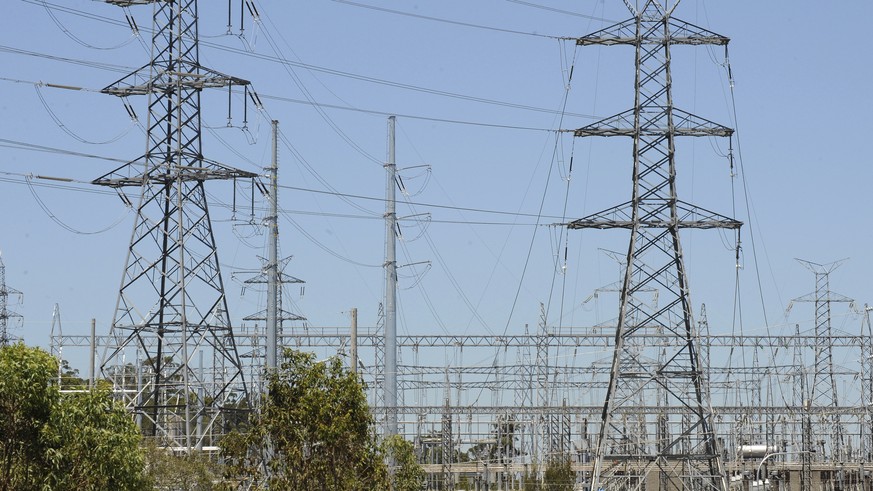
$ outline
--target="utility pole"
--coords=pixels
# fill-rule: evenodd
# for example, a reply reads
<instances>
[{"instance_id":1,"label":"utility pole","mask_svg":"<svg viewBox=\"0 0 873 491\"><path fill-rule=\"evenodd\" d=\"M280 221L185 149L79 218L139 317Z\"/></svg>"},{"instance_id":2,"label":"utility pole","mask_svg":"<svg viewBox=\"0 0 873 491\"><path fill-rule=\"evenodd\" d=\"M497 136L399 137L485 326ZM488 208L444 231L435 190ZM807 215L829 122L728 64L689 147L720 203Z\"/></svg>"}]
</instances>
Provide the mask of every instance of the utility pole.
<instances>
[{"instance_id":1,"label":"utility pole","mask_svg":"<svg viewBox=\"0 0 873 491\"><path fill-rule=\"evenodd\" d=\"M358 313L357 308L351 308L350 346L351 369L353 373L358 374L358 341L357 337L358 321Z\"/></svg>"},{"instance_id":2,"label":"utility pole","mask_svg":"<svg viewBox=\"0 0 873 491\"><path fill-rule=\"evenodd\" d=\"M602 411L590 489L621 490L647 488L665 483L678 489L727 490L727 480L713 425L712 411L695 336L690 291L680 239L680 230L716 228L739 229L740 222L679 200L676 192L676 138L682 136L731 137L733 130L676 108L672 96L671 49L673 45L727 45L729 39L674 18L672 14L678 3L647 0L626 4L633 18L577 39L577 46L633 46L635 53L634 108L573 131L575 137L630 137L633 142L633 187L631 201L568 223L570 229L626 229L631 232L621 290L613 358ZM652 419L635 417L634 410L641 398L661 409L661 415ZM652 306L639 295L646 287L658 289L658 306ZM656 441L640 441L638 435L655 435ZM641 424L650 429L642 433Z\"/></svg>"},{"instance_id":3,"label":"utility pole","mask_svg":"<svg viewBox=\"0 0 873 491\"><path fill-rule=\"evenodd\" d=\"M91 318L90 343L90 347L89 368L88 366L89 374L89 388L94 388L96 379L95 378L95 369L96 347L96 319Z\"/></svg>"},{"instance_id":4,"label":"utility pole","mask_svg":"<svg viewBox=\"0 0 873 491\"><path fill-rule=\"evenodd\" d=\"M284 269L291 257L279 260L278 196L279 192L278 177L278 142L279 138L278 121L271 121L272 136L271 166L267 168L270 182L268 191L262 190L269 198L269 213L264 220L267 230L267 257L258 273L249 279L244 280L244 284L267 284L267 297L266 308L256 313L244 317L243 321L262 321L266 322L265 339L264 367L268 370L275 370L279 365L279 339L282 333L283 321L305 321L306 317L286 311L282 308L283 284L304 284L303 280L284 273ZM260 359L260 353L252 353L253 357Z\"/></svg>"},{"instance_id":5,"label":"utility pole","mask_svg":"<svg viewBox=\"0 0 873 491\"><path fill-rule=\"evenodd\" d=\"M142 430L168 445L190 449L217 443L202 441L215 432L223 432L227 413L243 410L249 402L242 364L236 347L205 190L206 181L253 178L257 175L204 158L201 141L201 93L208 88L247 87L250 82L203 67L199 61L198 0L105 0L119 6L154 4L152 47L153 57L144 67L104 88L101 92L124 98L135 95L147 95L146 154L94 180L93 184L115 188L123 198L123 187L137 188L140 198L111 329L117 347L104 358L101 368L115 383L118 394L127 394L124 377L125 360L133 359L132 351L138 347L145 354L147 394L125 401L143 418ZM194 353L201 348L212 361L209 381L190 363ZM191 430L199 419L211 431L200 436Z\"/></svg>"},{"instance_id":6,"label":"utility pole","mask_svg":"<svg viewBox=\"0 0 873 491\"><path fill-rule=\"evenodd\" d=\"M395 199L396 181L395 138L395 116L388 116L388 159L385 165L386 173L386 202L385 223L386 237L384 269L386 286L385 297L385 328L384 332L385 362L384 403L387 411L386 418L385 432L386 436L394 435L398 433L397 396L397 359L396 314L397 267L396 256L396 203Z\"/></svg>"},{"instance_id":7,"label":"utility pole","mask_svg":"<svg viewBox=\"0 0 873 491\"><path fill-rule=\"evenodd\" d=\"M278 121L272 120L272 164L269 170L270 186L270 214L266 219L268 230L268 258L266 266L267 282L266 331L266 370L275 370L277 366L278 334L279 328L278 296L279 292L278 243L278 180L277 176L278 168Z\"/></svg>"}]
</instances>

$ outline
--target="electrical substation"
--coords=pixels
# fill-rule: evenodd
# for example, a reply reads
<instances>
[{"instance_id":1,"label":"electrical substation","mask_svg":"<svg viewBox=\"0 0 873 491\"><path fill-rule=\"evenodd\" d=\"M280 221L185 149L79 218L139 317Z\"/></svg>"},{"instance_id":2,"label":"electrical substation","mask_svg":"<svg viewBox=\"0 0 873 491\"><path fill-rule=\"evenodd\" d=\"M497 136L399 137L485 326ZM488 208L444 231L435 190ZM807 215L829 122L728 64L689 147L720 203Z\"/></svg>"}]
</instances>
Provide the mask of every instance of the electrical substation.
<instances>
[{"instance_id":1,"label":"electrical substation","mask_svg":"<svg viewBox=\"0 0 873 491\"><path fill-rule=\"evenodd\" d=\"M706 49L723 56L727 74L729 38L682 20L682 2L662 0L625 1L628 19L569 41L581 50L596 49L632 66L633 80L625 82L634 105L614 115L556 133L578 140L618 141L624 150L618 162L631 178L608 209L551 225L565 234L582 234L594 242L600 233L624 233L622 252L603 251L619 264L619 280L598 289L583 303L609 297L618 309L597 325L569 325L554 320L540 304L539 324L508 325L502 333L398 333L397 189L401 186L395 146L397 116L387 116L387 158L384 164L384 293L376 320L359 323L353 308L347 325L318 326L282 303L289 288L306 282L283 271L287 263L279 258L279 121L272 121L272 164L261 175L210 159L201 137L201 105L222 103L222 93L241 95L246 111L263 105L245 73L228 74L201 64L198 9L219 7L195 0L105 0L124 9L152 8L150 54L140 69L106 85L101 93L123 99L126 108L147 106L145 152L91 182L126 199L125 189L136 190L135 219L110 328L90 335L72 335L53 329L50 345L54 354L90 349L98 376L112 382L114 393L128 407L144 435L180 452L205 452L218 458L222 436L256 409L264 389L263 375L280 364L282 348L340 355L363 378L379 436L398 434L411 442L427 474L427 490L520 490L554 463L570 462L577 490L873 491L873 340L868 307L831 290L842 263L798 262L809 271L810 294L793 299L791 308L811 312L815 325L795 327L793 336L729 329L708 321L706 306L695 298L693 275L686 266L685 232L723 234L739 264L742 222L733 215L731 203L706 202L680 194L678 163L693 160L681 142L691 139L718 140L735 172L735 129L684 108L674 100L674 50ZM223 181L249 183L268 204L264 226L268 239L263 266L241 282L266 287L266 301L256 313L229 312L227 293L230 271L223 270L210 216L210 186ZM21 293L7 286L0 257L0 341L7 343L8 298ZM833 321L837 308L852 318L837 329ZM234 0L244 12L256 15L255 2Z\"/></svg>"}]
</instances>

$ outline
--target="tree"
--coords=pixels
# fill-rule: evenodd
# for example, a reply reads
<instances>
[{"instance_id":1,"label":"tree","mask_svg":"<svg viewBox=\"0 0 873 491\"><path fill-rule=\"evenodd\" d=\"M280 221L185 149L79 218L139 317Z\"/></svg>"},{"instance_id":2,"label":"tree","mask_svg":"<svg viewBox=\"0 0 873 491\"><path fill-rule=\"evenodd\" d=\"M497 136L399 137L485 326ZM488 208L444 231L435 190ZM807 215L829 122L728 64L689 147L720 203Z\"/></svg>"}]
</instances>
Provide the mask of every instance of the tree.
<instances>
[{"instance_id":1,"label":"tree","mask_svg":"<svg viewBox=\"0 0 873 491\"><path fill-rule=\"evenodd\" d=\"M572 468L571 460L567 457L553 459L549 462L542 477L542 482L539 478L536 468L531 473L527 473L524 478L524 485L523 489L526 491L572 491L575 487L576 475Z\"/></svg>"},{"instance_id":2,"label":"tree","mask_svg":"<svg viewBox=\"0 0 873 491\"><path fill-rule=\"evenodd\" d=\"M140 448L141 437L137 428L127 411L113 400L109 391L103 388L76 393L64 394L54 408L48 425L43 435L51 470L46 477L51 489L144 489L146 484L143 453Z\"/></svg>"},{"instance_id":3,"label":"tree","mask_svg":"<svg viewBox=\"0 0 873 491\"><path fill-rule=\"evenodd\" d=\"M413 445L398 435L391 435L383 441L383 450L388 459L390 466L390 491L419 491L425 482L426 474L415 458Z\"/></svg>"},{"instance_id":4,"label":"tree","mask_svg":"<svg viewBox=\"0 0 873 491\"><path fill-rule=\"evenodd\" d=\"M342 363L337 357L317 362L314 354L286 349L281 367L267 375L268 391L262 402L260 413L253 415L248 433L234 433L225 438L221 443L231 478L244 479L246 475L256 486L287 490L376 490L388 488L387 468L373 431L373 423L360 378L344 368Z\"/></svg>"},{"instance_id":5,"label":"tree","mask_svg":"<svg viewBox=\"0 0 873 491\"><path fill-rule=\"evenodd\" d=\"M79 376L79 370L72 368L66 359L62 359L60 364L59 377L60 389L83 389L87 387L87 382Z\"/></svg>"},{"instance_id":6,"label":"tree","mask_svg":"<svg viewBox=\"0 0 873 491\"><path fill-rule=\"evenodd\" d=\"M154 442L150 442L144 446L147 472L147 476L153 489L163 491L207 491L220 488L216 483L221 475L215 468L216 466L207 456L200 452L193 452L188 454L176 455L170 450L157 446Z\"/></svg>"},{"instance_id":7,"label":"tree","mask_svg":"<svg viewBox=\"0 0 873 491\"><path fill-rule=\"evenodd\" d=\"M557 459L549 463L544 474L544 489L548 491L573 491L576 480L576 475L572 468L572 463L568 457L563 459Z\"/></svg>"},{"instance_id":8,"label":"tree","mask_svg":"<svg viewBox=\"0 0 873 491\"><path fill-rule=\"evenodd\" d=\"M0 490L27 490L40 488L40 482L48 465L41 436L59 399L57 388L49 385L57 373L57 363L47 352L28 348L21 343L0 347L0 432L3 436L0 440Z\"/></svg>"},{"instance_id":9,"label":"tree","mask_svg":"<svg viewBox=\"0 0 873 491\"><path fill-rule=\"evenodd\" d=\"M501 416L493 426L491 433L493 438L478 442L467 450L467 456L470 461L477 461L496 466L501 466L512 462L513 458L524 455L519 445L520 426L513 415Z\"/></svg>"},{"instance_id":10,"label":"tree","mask_svg":"<svg viewBox=\"0 0 873 491\"><path fill-rule=\"evenodd\" d=\"M139 434L132 420L124 408L113 401L108 390L103 388L62 395L55 383L58 371L57 361L42 350L19 343L0 348L0 427L4 436L0 443L0 457L2 464L0 471L0 490L61 489L103 489L138 490L147 488Z\"/></svg>"}]
</instances>

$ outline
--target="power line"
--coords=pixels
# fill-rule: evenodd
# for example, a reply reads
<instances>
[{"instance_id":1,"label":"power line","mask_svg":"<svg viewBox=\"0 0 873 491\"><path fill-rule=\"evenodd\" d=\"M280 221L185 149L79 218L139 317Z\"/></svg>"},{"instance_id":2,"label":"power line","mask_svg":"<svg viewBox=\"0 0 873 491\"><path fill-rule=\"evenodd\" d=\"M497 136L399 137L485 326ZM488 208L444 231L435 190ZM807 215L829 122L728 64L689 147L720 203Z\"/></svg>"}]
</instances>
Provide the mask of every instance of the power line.
<instances>
[{"instance_id":1,"label":"power line","mask_svg":"<svg viewBox=\"0 0 873 491\"><path fill-rule=\"evenodd\" d=\"M97 195L114 196L117 192L91 187L91 182L69 178L0 171L0 176L11 176L9 177L0 177L0 182L67 191L80 192ZM313 216L365 220L381 220L382 216L303 210L281 209L281 213L290 215ZM458 225L503 226L520 227L544 226L542 224L510 222L431 219L431 223L439 224ZM507 212L467 209L461 207L419 203L418 206L497 214L523 216L525 215ZM225 202L210 194L211 199L215 206L229 210L233 209L233 205ZM296 188L280 185L281 188L289 188L293 190L333 195L339 195L340 193L301 188ZM345 197L367 199L384 202L384 198L366 197L361 197L354 195L345 195ZM261 212L267 210L262 206L255 206L253 210ZM48 182L37 181L33 179L43 180Z\"/></svg>"},{"instance_id":2,"label":"power line","mask_svg":"<svg viewBox=\"0 0 873 491\"><path fill-rule=\"evenodd\" d=\"M561 114L561 112L552 109L468 95L377 78L301 62L288 60L281 57L257 53L241 48L235 48L214 42L200 41L201 46L206 46L223 51L248 57L333 75L385 86L474 102L550 114ZM105 17L93 15L85 15L84 17L102 22L106 22L129 29L128 23ZM45 4L48 8L59 9L66 12L72 12L76 10L46 2L37 2L33 0L21 0L29 3L33 3L41 6ZM567 112L564 116L587 118L594 119L594 116ZM126 73L131 69L126 68L122 69L115 68L114 70ZM62 61L70 61L67 59L46 55L44 57L56 58ZM8 48L18 51L22 54L32 54L16 48ZM98 64L110 67L113 65L103 64ZM0 51L5 47L0 46Z\"/></svg>"},{"instance_id":3,"label":"power line","mask_svg":"<svg viewBox=\"0 0 873 491\"><path fill-rule=\"evenodd\" d=\"M559 37L509 29L482 25L440 18L396 10L345 0L333 0L334 2L381 12L414 18L432 21L454 25L474 28L491 31L528 36L549 39L560 39Z\"/></svg>"},{"instance_id":4,"label":"power line","mask_svg":"<svg viewBox=\"0 0 873 491\"><path fill-rule=\"evenodd\" d=\"M481 213L516 217L545 218L561 220L561 217L530 213L513 212L475 208L419 202L405 201L409 205L460 211ZM342 196L348 198L358 199L370 201L384 202L384 198L328 191L311 189L284 185L279 185L280 188L313 193Z\"/></svg>"},{"instance_id":5,"label":"power line","mask_svg":"<svg viewBox=\"0 0 873 491\"><path fill-rule=\"evenodd\" d=\"M118 65L77 59L46 54L3 45L0 45L0 52L7 52L13 54L36 57L56 61L78 65L110 71L118 73L126 73L132 69Z\"/></svg>"},{"instance_id":6,"label":"power line","mask_svg":"<svg viewBox=\"0 0 873 491\"><path fill-rule=\"evenodd\" d=\"M609 23L614 23L617 22L603 18L588 15L566 10L556 8L520 0L505 0L508 2L547 11L558 13L562 15L568 15L598 21Z\"/></svg>"},{"instance_id":7,"label":"power line","mask_svg":"<svg viewBox=\"0 0 873 491\"><path fill-rule=\"evenodd\" d=\"M405 113L399 113L395 111L387 111L357 108L355 107L322 103L279 96L271 95L258 94L260 98L283 102L315 106L326 108L357 112L382 116L389 116L393 115L402 118L416 120L483 127L526 131L547 132L561 131L548 128L529 127L453 119L424 116ZM600 119L593 116L582 116L588 119Z\"/></svg>"},{"instance_id":8,"label":"power line","mask_svg":"<svg viewBox=\"0 0 873 491\"><path fill-rule=\"evenodd\" d=\"M557 129L511 125L456 119L442 118L383 110L357 108L352 106L322 103L314 100L305 100L269 94L263 94L258 92L259 99L273 100L281 102L348 111L384 116L394 116L407 119L491 128L538 132L557 132L563 130ZM58 84L5 77L0 77L0 81L22 84L30 84L40 87L47 87L90 92L100 92L100 89ZM579 117L595 120L600 118L596 116L579 114ZM238 90L233 93L239 94Z\"/></svg>"},{"instance_id":9,"label":"power line","mask_svg":"<svg viewBox=\"0 0 873 491\"><path fill-rule=\"evenodd\" d=\"M129 160L80 152L42 145L1 138L0 139L0 147L12 148L24 150L35 151L59 154L113 162L123 163L127 163Z\"/></svg>"}]
</instances>

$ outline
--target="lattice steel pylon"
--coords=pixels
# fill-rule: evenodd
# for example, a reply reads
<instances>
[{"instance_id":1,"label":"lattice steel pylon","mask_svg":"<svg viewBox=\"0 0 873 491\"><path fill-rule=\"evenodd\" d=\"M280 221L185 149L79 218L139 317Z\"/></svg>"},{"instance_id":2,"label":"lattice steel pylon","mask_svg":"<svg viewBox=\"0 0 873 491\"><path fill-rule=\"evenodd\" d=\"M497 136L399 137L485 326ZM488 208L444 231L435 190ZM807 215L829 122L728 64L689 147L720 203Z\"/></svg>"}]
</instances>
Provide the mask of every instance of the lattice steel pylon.
<instances>
[{"instance_id":1,"label":"lattice steel pylon","mask_svg":"<svg viewBox=\"0 0 873 491\"><path fill-rule=\"evenodd\" d=\"M119 96L142 95L148 96L147 146L145 155L94 180L94 184L115 188L138 187L141 194L111 329L117 347L107 352L100 366L104 374L113 380L117 391L137 414L144 433L161 439L162 443L189 450L215 445L214 435L222 432L248 405L247 388L229 317L223 281L204 188L205 181L252 177L256 175L206 159L202 154L200 96L202 89L248 85L247 81L207 69L199 64L198 15L197 0L106 0L120 6L154 4L152 58L147 65L103 89L103 93ZM130 362L144 354L143 367L132 367ZM138 373L134 386L131 373Z\"/></svg>"},{"instance_id":2,"label":"lattice steel pylon","mask_svg":"<svg viewBox=\"0 0 873 491\"><path fill-rule=\"evenodd\" d=\"M10 295L22 296L21 292L6 285L5 276L5 265L2 259L2 254L0 254L0 346L6 346L11 340L8 331L8 324L10 319L21 318L21 315L8 309L8 300Z\"/></svg>"},{"instance_id":3,"label":"lattice steel pylon","mask_svg":"<svg viewBox=\"0 0 873 491\"><path fill-rule=\"evenodd\" d=\"M815 303L815 340L812 379L808 386L809 400L803 402L807 412L811 409L831 408L840 406L833 361L833 348L831 306L834 303L854 303L853 299L831 291L829 285L829 274L844 263L846 259L826 264L821 264L799 259L795 259L815 275L816 288L814 292L792 300L791 303L804 302ZM829 458L840 462L846 459L844 444L844 429L838 414L824 411L820 413L819 427L813 431L826 443L830 455L826 455L825 448L809 448L805 458L812 452L817 452L819 458ZM812 445L812 441L805 444Z\"/></svg>"},{"instance_id":4,"label":"lattice steel pylon","mask_svg":"<svg viewBox=\"0 0 873 491\"><path fill-rule=\"evenodd\" d=\"M671 17L678 1L671 6L663 1L645 0L639 9L625 2L634 17L576 40L577 45L626 45L635 47L635 100L633 109L573 131L576 137L625 136L633 139L633 189L631 201L568 223L569 229L629 229L631 234L620 298L613 360L603 407L590 490L669 489L693 490L727 489L726 477L713 427L712 412L695 337L689 286L680 241L680 229L740 228L740 222L677 199L675 141L680 136L731 137L733 130L674 107L672 93L671 48L676 45L727 45L728 38ZM660 292L657 306L649 305L637 294L652 286ZM659 414L640 414L634 411L641 398L659 409ZM647 441L640 440L640 423L646 426Z\"/></svg>"}]
</instances>

